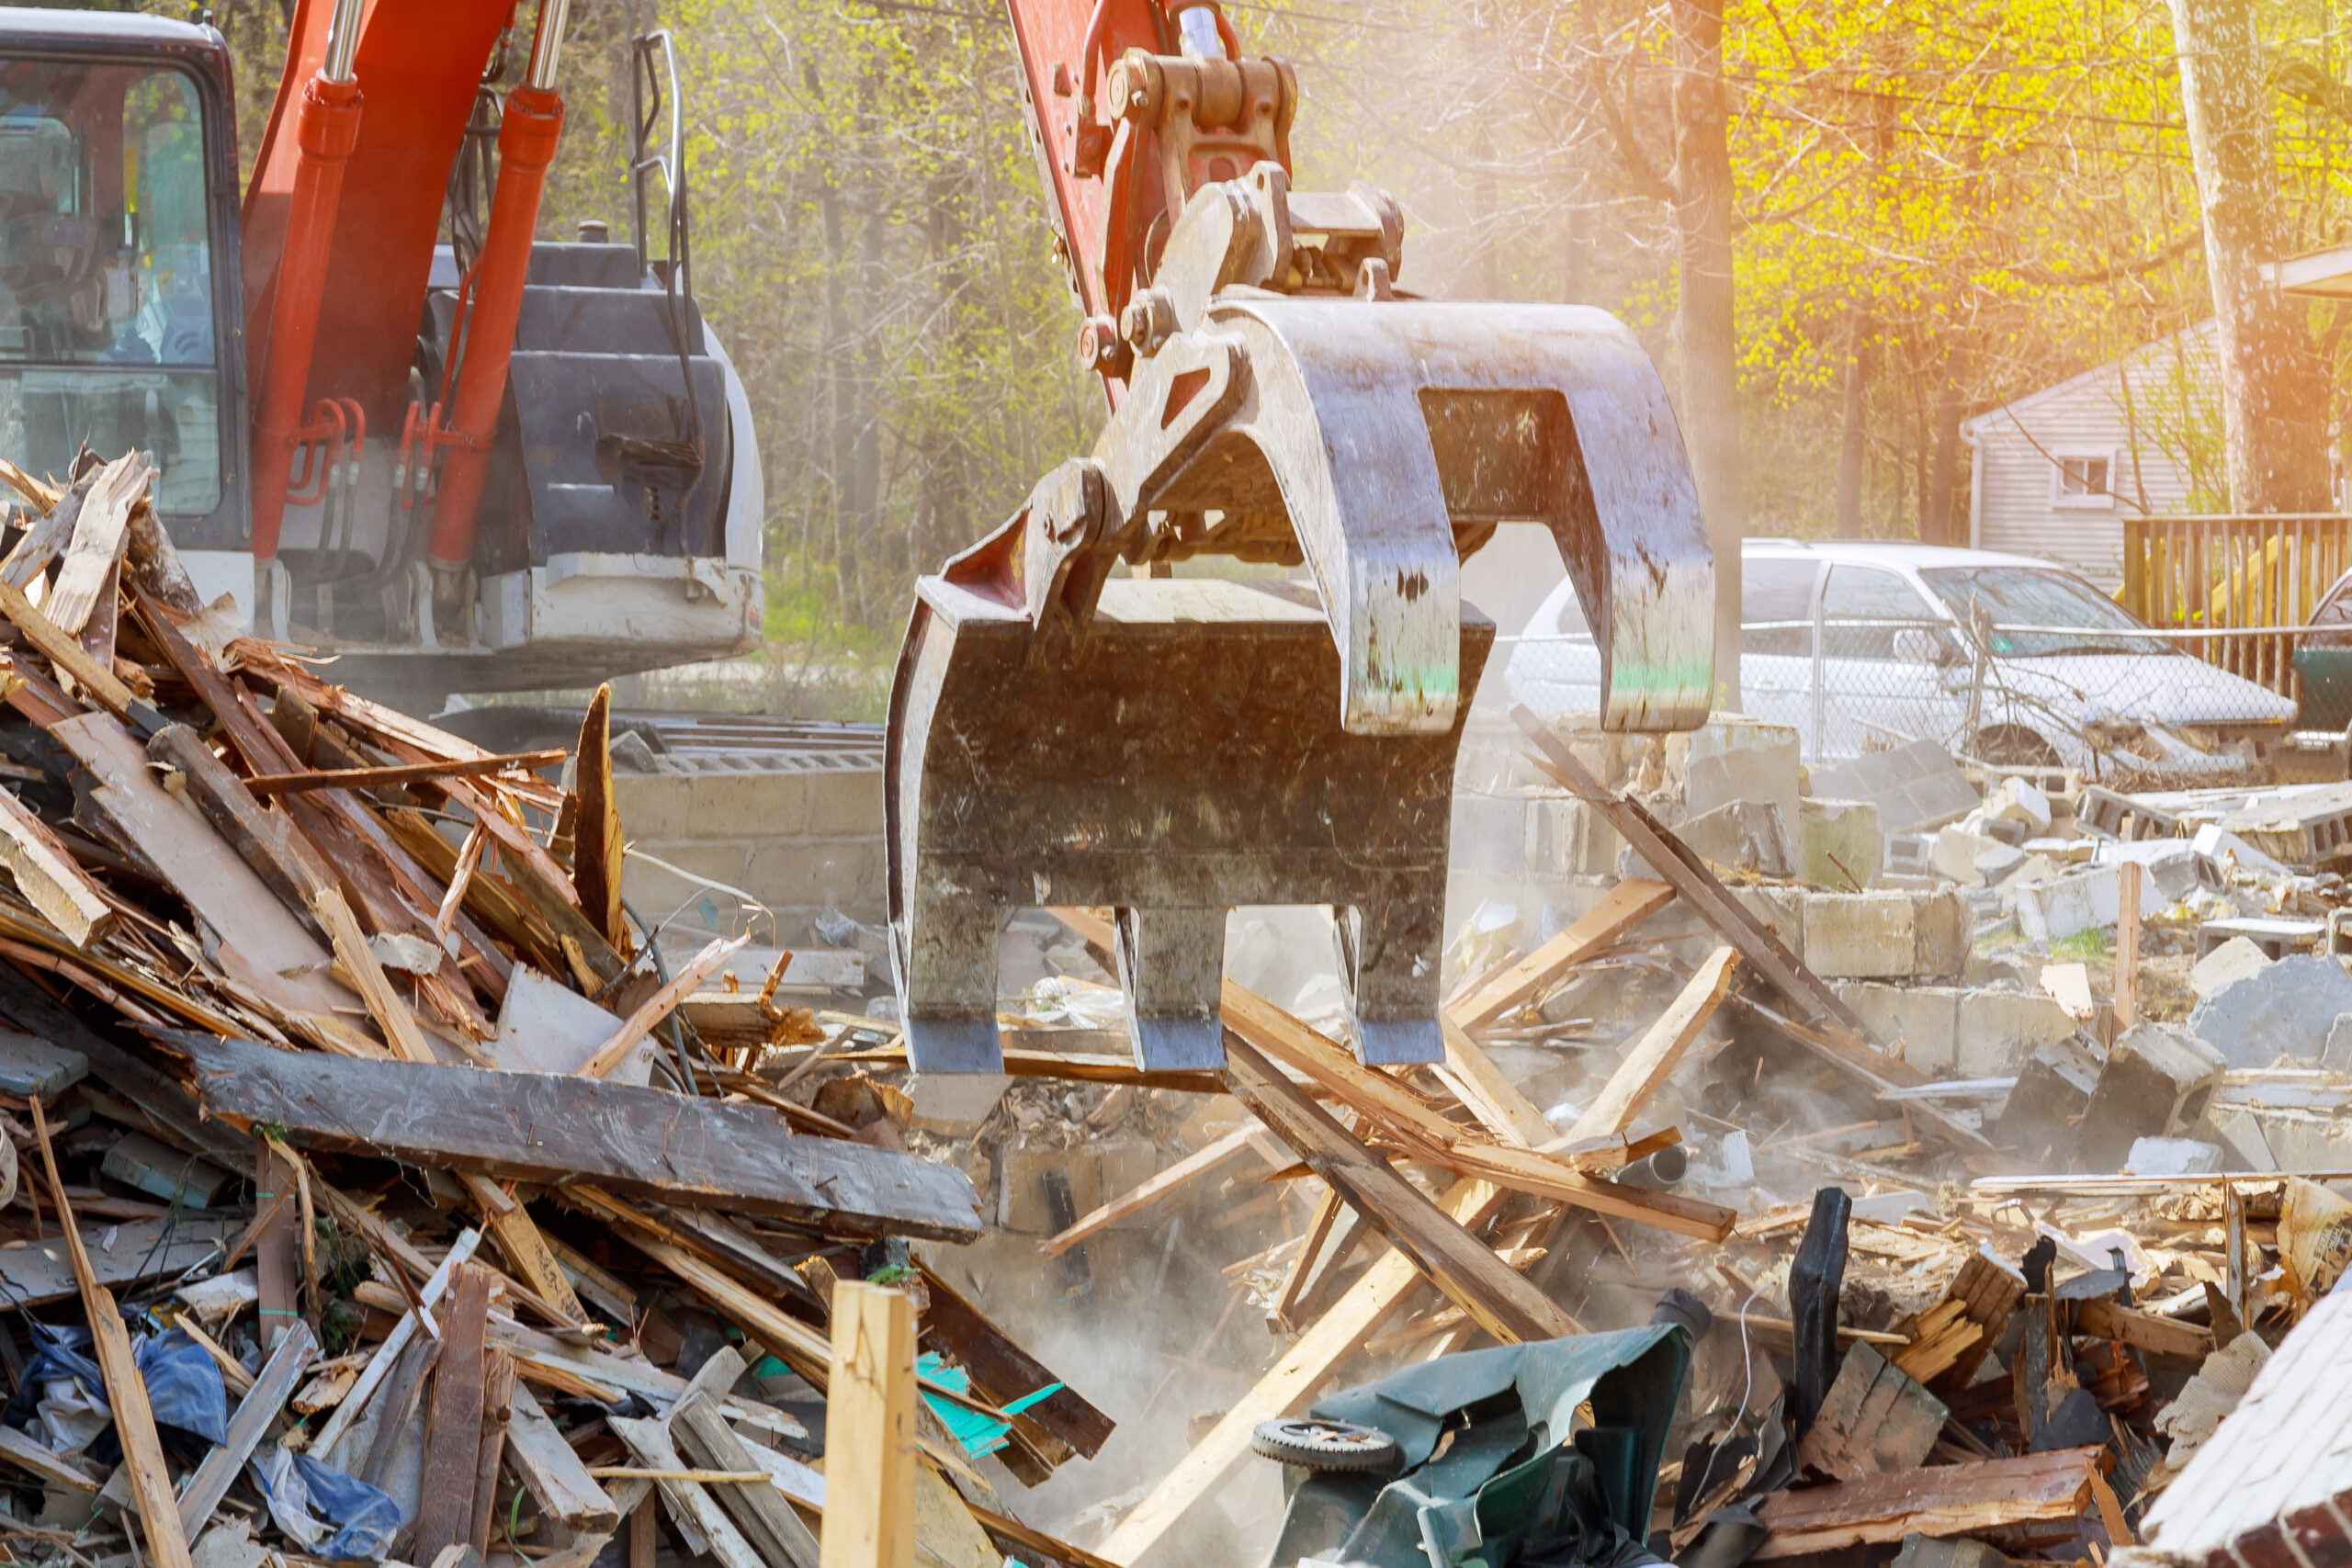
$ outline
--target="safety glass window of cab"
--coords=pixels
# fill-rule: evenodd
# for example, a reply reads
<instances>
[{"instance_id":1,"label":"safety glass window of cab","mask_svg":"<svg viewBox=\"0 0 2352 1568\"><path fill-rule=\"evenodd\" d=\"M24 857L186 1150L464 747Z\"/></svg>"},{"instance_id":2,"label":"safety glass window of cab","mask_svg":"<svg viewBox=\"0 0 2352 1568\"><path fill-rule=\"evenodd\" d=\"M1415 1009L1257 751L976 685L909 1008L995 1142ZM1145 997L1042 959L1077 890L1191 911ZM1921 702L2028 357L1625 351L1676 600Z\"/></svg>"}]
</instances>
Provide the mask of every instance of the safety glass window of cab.
<instances>
[{"instance_id":1,"label":"safety glass window of cab","mask_svg":"<svg viewBox=\"0 0 2352 1568\"><path fill-rule=\"evenodd\" d=\"M153 453L160 468L154 502L164 514L204 515L220 502L221 478L220 391L201 111L195 82L182 71L160 65L17 60L0 69L0 453L33 473L64 477L83 444L107 457L137 448Z\"/></svg>"}]
</instances>

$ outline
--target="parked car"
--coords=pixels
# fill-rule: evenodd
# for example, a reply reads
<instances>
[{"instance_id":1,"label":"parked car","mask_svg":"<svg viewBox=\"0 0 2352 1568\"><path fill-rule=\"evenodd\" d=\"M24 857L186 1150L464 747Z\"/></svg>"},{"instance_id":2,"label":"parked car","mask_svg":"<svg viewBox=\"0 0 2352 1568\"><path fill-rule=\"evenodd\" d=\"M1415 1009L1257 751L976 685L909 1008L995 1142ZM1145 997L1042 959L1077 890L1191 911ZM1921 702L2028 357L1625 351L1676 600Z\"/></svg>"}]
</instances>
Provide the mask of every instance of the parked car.
<instances>
[{"instance_id":1,"label":"parked car","mask_svg":"<svg viewBox=\"0 0 2352 1568\"><path fill-rule=\"evenodd\" d=\"M2352 572L2347 572L2330 587L2306 623L2310 629L2300 638L2291 660L2302 684L2298 728L2306 731L2322 731L2345 736L2347 750L2352 750Z\"/></svg>"},{"instance_id":2,"label":"parked car","mask_svg":"<svg viewBox=\"0 0 2352 1568\"><path fill-rule=\"evenodd\" d=\"M2266 762L2290 735L2295 704L2179 649L2077 574L2034 558L1912 544L1757 538L1743 547L1741 711L1796 728L1807 761L1848 760L1874 746L1926 739L1983 761L2009 765L2226 774ZM1511 650L1505 672L1511 697L1540 713L1592 712L1599 705L1599 659L1571 583L1564 582L1539 608Z\"/></svg>"}]
</instances>

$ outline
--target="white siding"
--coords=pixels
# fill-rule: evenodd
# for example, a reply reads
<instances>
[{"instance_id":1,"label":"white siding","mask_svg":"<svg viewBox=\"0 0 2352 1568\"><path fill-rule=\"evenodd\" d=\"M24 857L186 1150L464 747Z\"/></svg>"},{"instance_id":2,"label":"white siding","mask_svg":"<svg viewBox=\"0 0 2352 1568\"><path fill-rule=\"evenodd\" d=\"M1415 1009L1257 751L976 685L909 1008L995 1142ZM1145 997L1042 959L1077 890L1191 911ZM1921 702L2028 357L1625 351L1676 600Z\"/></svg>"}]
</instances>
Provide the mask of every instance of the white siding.
<instances>
[{"instance_id":1,"label":"white siding","mask_svg":"<svg viewBox=\"0 0 2352 1568\"><path fill-rule=\"evenodd\" d=\"M2211 323L2154 344L2056 386L1974 417L1962 427L1974 446L1972 544L1981 548L2050 558L2074 567L2109 590L2120 583L2124 518L2136 514L2176 514L2188 508L2190 479L2181 448L2219 427ZM2116 498L2105 506L2061 506L2056 500L2055 459L2079 454L2112 454L2109 487Z\"/></svg>"}]
</instances>

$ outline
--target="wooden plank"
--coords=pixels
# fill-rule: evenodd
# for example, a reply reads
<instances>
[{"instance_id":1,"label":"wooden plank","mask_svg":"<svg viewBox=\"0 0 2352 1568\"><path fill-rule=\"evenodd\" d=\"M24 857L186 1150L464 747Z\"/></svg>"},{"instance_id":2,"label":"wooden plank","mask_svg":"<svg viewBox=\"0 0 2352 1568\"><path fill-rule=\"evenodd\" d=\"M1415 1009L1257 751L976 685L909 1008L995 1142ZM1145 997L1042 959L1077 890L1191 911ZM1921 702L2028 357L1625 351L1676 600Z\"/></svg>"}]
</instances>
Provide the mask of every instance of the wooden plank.
<instances>
[{"instance_id":1,"label":"wooden plank","mask_svg":"<svg viewBox=\"0 0 2352 1568\"><path fill-rule=\"evenodd\" d=\"M53 832L10 791L0 789L0 860L31 904L77 947L86 948L112 927L114 912L103 894Z\"/></svg>"},{"instance_id":2,"label":"wooden plank","mask_svg":"<svg viewBox=\"0 0 2352 1568\"><path fill-rule=\"evenodd\" d=\"M949 1167L861 1144L794 1135L774 1110L570 1076L509 1073L343 1058L175 1032L169 1046L191 1060L205 1111L242 1124L280 1123L293 1143L450 1168L544 1185L583 1180L691 1207L711 1207L820 1223L830 1231L968 1242L982 1229L978 1200L968 1178Z\"/></svg>"},{"instance_id":3,"label":"wooden plank","mask_svg":"<svg viewBox=\"0 0 2352 1568\"><path fill-rule=\"evenodd\" d=\"M1506 1343L1547 1339L1581 1332L1580 1325L1362 1144L1247 1043L1227 1039L1227 1078L1236 1095L1392 1243L1409 1256L1438 1287L1488 1333Z\"/></svg>"},{"instance_id":4,"label":"wooden plank","mask_svg":"<svg viewBox=\"0 0 2352 1568\"><path fill-rule=\"evenodd\" d=\"M501 1351L485 1350L481 1418L477 1448L472 1511L466 1541L477 1557L487 1552L495 1513L498 1479L505 1451L507 1431L516 1383L514 1359Z\"/></svg>"},{"instance_id":5,"label":"wooden plank","mask_svg":"<svg viewBox=\"0 0 2352 1568\"><path fill-rule=\"evenodd\" d=\"M81 507L71 541L44 605L44 613L62 632L78 635L90 621L101 597L115 581L115 570L124 547L131 511L144 500L153 474L142 454L132 450L110 461L99 472Z\"/></svg>"},{"instance_id":6,"label":"wooden plank","mask_svg":"<svg viewBox=\"0 0 2352 1568\"><path fill-rule=\"evenodd\" d=\"M487 1271L469 1263L459 1267L452 1280L449 1306L441 1320L442 1352L433 1376L426 1425L418 1509L411 1526L413 1554L429 1563L447 1547L467 1543L471 1534L484 1404L484 1336L492 1281Z\"/></svg>"},{"instance_id":7,"label":"wooden plank","mask_svg":"<svg viewBox=\"0 0 2352 1568\"><path fill-rule=\"evenodd\" d=\"M768 1568L707 1492L696 1483L665 1479L654 1483L689 1553L694 1557L712 1556L725 1568ZM610 1416L607 1424L640 1467L654 1472L683 1472L693 1469L677 1453L668 1425L661 1420Z\"/></svg>"},{"instance_id":8,"label":"wooden plank","mask_svg":"<svg viewBox=\"0 0 2352 1568\"><path fill-rule=\"evenodd\" d=\"M1232 1132L1191 1153L1146 1181L1089 1212L1060 1232L1038 1244L1044 1258L1057 1258L1088 1237L1175 1194L1193 1179L1216 1168L1248 1149L1255 1127Z\"/></svg>"},{"instance_id":9,"label":"wooden plank","mask_svg":"<svg viewBox=\"0 0 2352 1568\"><path fill-rule=\"evenodd\" d=\"M529 1390L518 1382L514 1391L506 1432L508 1461L544 1515L574 1530L594 1533L616 1529L620 1521L614 1499L584 1465Z\"/></svg>"},{"instance_id":10,"label":"wooden plank","mask_svg":"<svg viewBox=\"0 0 2352 1568\"><path fill-rule=\"evenodd\" d=\"M1630 1131L1634 1115L1678 1067L1728 991L1736 959L1731 950L1719 948L1703 963L1664 1013L1651 1025L1562 1143L1566 1145L1585 1136L1621 1135Z\"/></svg>"},{"instance_id":11,"label":"wooden plank","mask_svg":"<svg viewBox=\"0 0 2352 1568\"><path fill-rule=\"evenodd\" d=\"M313 892L332 885L334 874L284 813L265 808L193 729L175 723L159 731L148 743L149 758L178 770L185 782L185 795L289 910L306 914ZM325 941L326 931L314 929L314 934Z\"/></svg>"},{"instance_id":12,"label":"wooden plank","mask_svg":"<svg viewBox=\"0 0 2352 1568\"><path fill-rule=\"evenodd\" d=\"M578 1070L578 1077L601 1079L611 1072L686 998L721 968L732 954L749 943L749 934L736 938L714 940L680 968L625 1020Z\"/></svg>"},{"instance_id":13,"label":"wooden plank","mask_svg":"<svg viewBox=\"0 0 2352 1568\"><path fill-rule=\"evenodd\" d=\"M2150 1353L2202 1359L2215 1348L2211 1329L2128 1308L2106 1297L2075 1303L2073 1329L2078 1334L2116 1341Z\"/></svg>"},{"instance_id":14,"label":"wooden plank","mask_svg":"<svg viewBox=\"0 0 2352 1568\"><path fill-rule=\"evenodd\" d=\"M1756 1506L1757 1517L1771 1532L1752 1560L1770 1560L1820 1552L1864 1542L1897 1542L1909 1533L1942 1539L2018 1523L2077 1519L2092 1504L2089 1478L2101 1451L2098 1448L2077 1448L2014 1459L1971 1461L1776 1493Z\"/></svg>"},{"instance_id":15,"label":"wooden plank","mask_svg":"<svg viewBox=\"0 0 2352 1568\"><path fill-rule=\"evenodd\" d=\"M343 977L354 987L396 1056L411 1063L431 1065L438 1062L407 1002L396 991L339 888L321 887L313 894L309 906L311 914L332 941L335 962Z\"/></svg>"},{"instance_id":16,"label":"wooden plank","mask_svg":"<svg viewBox=\"0 0 2352 1568\"><path fill-rule=\"evenodd\" d=\"M968 1374L974 1394L1001 1408L1059 1382L1062 1386L1012 1419L1016 1435L1033 1426L1088 1458L1096 1458L1115 1429L1114 1421L997 1326L975 1305L918 1258L915 1263L925 1278L929 1302L920 1318L923 1343Z\"/></svg>"},{"instance_id":17,"label":"wooden plank","mask_svg":"<svg viewBox=\"0 0 2352 1568\"><path fill-rule=\"evenodd\" d=\"M193 910L220 935L222 967L282 1008L323 1014L359 1003L356 995L321 974L329 953L196 809L158 782L144 749L107 715L89 714L54 725L49 730L98 782L92 796L118 831L136 844Z\"/></svg>"},{"instance_id":18,"label":"wooden plank","mask_svg":"<svg viewBox=\"0 0 2352 1568\"><path fill-rule=\"evenodd\" d=\"M1536 763L1600 813L1639 855L1801 1011L1802 1021L1821 1032L1848 1035L1872 1071L1888 1084L1906 1086L1925 1080L1922 1074L1874 1047L1862 1021L1731 895L1702 862L1668 830L1635 798L1615 796L1578 761L1539 716L1522 705L1514 705L1510 715L1535 750Z\"/></svg>"},{"instance_id":19,"label":"wooden plank","mask_svg":"<svg viewBox=\"0 0 2352 1568\"><path fill-rule=\"evenodd\" d=\"M156 1568L192 1568L187 1540L180 1522L168 1465L161 1446L144 1380L136 1364L129 1335L112 1295L98 1280L75 1224L57 1167L41 1100L28 1101L54 1217L63 1231L92 1341L91 1352L101 1371L135 1506L146 1540L147 1555Z\"/></svg>"},{"instance_id":20,"label":"wooden plank","mask_svg":"<svg viewBox=\"0 0 2352 1568\"><path fill-rule=\"evenodd\" d=\"M197 1536L279 1413L316 1356L319 1346L307 1323L297 1321L279 1341L228 1423L224 1441L209 1450L191 1477L178 1505L179 1524L190 1540Z\"/></svg>"},{"instance_id":21,"label":"wooden plank","mask_svg":"<svg viewBox=\"0 0 2352 1568\"><path fill-rule=\"evenodd\" d=\"M2129 1031L2136 1023L2141 928L2142 864L2129 859L2118 862L2119 917L2113 959L2112 1009L2117 1032Z\"/></svg>"},{"instance_id":22,"label":"wooden plank","mask_svg":"<svg viewBox=\"0 0 2352 1568\"><path fill-rule=\"evenodd\" d=\"M560 763L568 754L560 749L411 764L311 770L300 773L256 774L246 781L249 791L257 797L308 793L326 789L374 789L459 777L474 777L514 770L526 770Z\"/></svg>"},{"instance_id":23,"label":"wooden plank","mask_svg":"<svg viewBox=\"0 0 2352 1568\"><path fill-rule=\"evenodd\" d=\"M68 1457L55 1453L23 1430L0 1426L0 1461L14 1465L49 1484L94 1495L99 1492L103 1479L87 1472Z\"/></svg>"},{"instance_id":24,"label":"wooden plank","mask_svg":"<svg viewBox=\"0 0 2352 1568\"><path fill-rule=\"evenodd\" d=\"M826 1427L827 1481L821 1568L911 1568L915 1553L916 1431L915 1318L912 1301L901 1292L845 1280L835 1285Z\"/></svg>"},{"instance_id":25,"label":"wooden plank","mask_svg":"<svg viewBox=\"0 0 2352 1568\"><path fill-rule=\"evenodd\" d=\"M378 1396L379 1403L373 1413L373 1434L366 1453L354 1473L371 1485L381 1486L426 1385L425 1381L438 1359L441 1342L428 1335L411 1337Z\"/></svg>"},{"instance_id":26,"label":"wooden plank","mask_svg":"<svg viewBox=\"0 0 2352 1568\"><path fill-rule=\"evenodd\" d=\"M574 1327L587 1325L588 1316L556 1256L524 1203L479 1175L460 1171L459 1178L483 1211L488 1228L514 1271L549 1305L560 1322Z\"/></svg>"},{"instance_id":27,"label":"wooden plank","mask_svg":"<svg viewBox=\"0 0 2352 1568\"><path fill-rule=\"evenodd\" d=\"M1131 1568L1249 1453L1251 1433L1259 1422L1298 1414L1349 1357L1398 1308L1421 1280L1418 1268L1404 1254L1392 1248L1379 1258L1290 1348L1128 1515L1102 1546L1099 1555L1123 1568ZM1661 1082L1673 1066L1658 1071L1657 1054L1686 1052L1696 1032L1672 1032L1661 1038L1653 1030L1622 1065L1587 1111L1564 1136L1567 1144L1625 1134L1645 1102L1639 1086ZM1495 1183L1467 1179L1448 1190L1439 1204L1451 1218L1474 1234L1499 1212L1511 1195Z\"/></svg>"},{"instance_id":28,"label":"wooden plank","mask_svg":"<svg viewBox=\"0 0 2352 1568\"><path fill-rule=\"evenodd\" d=\"M1667 883L1631 877L1614 886L1594 908L1505 970L1487 979L1475 992L1457 1000L1447 1010L1448 1021L1468 1034L1488 1027L1553 987L1591 953L1617 943L1628 931L1675 899L1675 889Z\"/></svg>"},{"instance_id":29,"label":"wooden plank","mask_svg":"<svg viewBox=\"0 0 2352 1568\"><path fill-rule=\"evenodd\" d=\"M1555 1132L1541 1111L1529 1101L1469 1035L1449 1018L1440 1020L1446 1050L1445 1074L1459 1098L1489 1133L1504 1145L1530 1148L1551 1142Z\"/></svg>"},{"instance_id":30,"label":"wooden plank","mask_svg":"<svg viewBox=\"0 0 2352 1568\"><path fill-rule=\"evenodd\" d=\"M411 1338L421 1330L416 1310L413 1308L401 1318L377 1349L349 1393L311 1442L308 1450L326 1463L337 1464L335 1446L353 1427L378 1385L387 1378ZM470 1227L459 1233L439 1264L417 1292L417 1302L429 1312L447 1292L457 1269L466 1264L478 1246L482 1233Z\"/></svg>"},{"instance_id":31,"label":"wooden plank","mask_svg":"<svg viewBox=\"0 0 2352 1568\"><path fill-rule=\"evenodd\" d=\"M619 1391L643 1394L650 1404L674 1404L690 1382L653 1364L565 1342L517 1323L493 1317L487 1332L485 1343L513 1354L520 1363L563 1370L582 1382L601 1382ZM810 1435L803 1425L786 1412L752 1398L729 1394L721 1404L722 1413L731 1421L770 1432L797 1444L807 1443Z\"/></svg>"},{"instance_id":32,"label":"wooden plank","mask_svg":"<svg viewBox=\"0 0 2352 1568\"><path fill-rule=\"evenodd\" d=\"M160 715L109 671L92 659L74 637L60 629L14 585L0 580L0 615L15 625L35 649L89 696L119 718L141 722L142 730L161 726Z\"/></svg>"},{"instance_id":33,"label":"wooden plank","mask_svg":"<svg viewBox=\"0 0 2352 1568\"><path fill-rule=\"evenodd\" d=\"M703 1393L681 1400L669 1417L673 1440L685 1458L709 1469L754 1475L757 1480L720 1484L714 1493L716 1498L771 1568L819 1568L820 1548L817 1540ZM729 1346L718 1354L733 1357L739 1371L743 1361Z\"/></svg>"},{"instance_id":34,"label":"wooden plank","mask_svg":"<svg viewBox=\"0 0 2352 1568\"><path fill-rule=\"evenodd\" d=\"M167 1218L94 1224L82 1240L82 1252L89 1258L98 1282L111 1289L178 1273L217 1256L240 1228L234 1219L188 1216L175 1222ZM0 1281L6 1281L6 1300L11 1308L49 1304L76 1296L78 1290L70 1251L51 1228L40 1238L0 1252Z\"/></svg>"},{"instance_id":35,"label":"wooden plank","mask_svg":"<svg viewBox=\"0 0 2352 1568\"><path fill-rule=\"evenodd\" d=\"M1543 1197L1608 1217L1623 1219L1700 1240L1718 1243L1729 1235L1739 1219L1736 1210L1673 1193L1636 1188L1582 1174L1532 1151L1460 1145L1443 1154L1437 1162L1459 1174L1488 1180L1511 1191Z\"/></svg>"},{"instance_id":36,"label":"wooden plank","mask_svg":"<svg viewBox=\"0 0 2352 1568\"><path fill-rule=\"evenodd\" d=\"M626 924L622 903L624 837L612 769L610 747L611 689L608 682L599 686L583 718L576 750L574 793L578 807L574 840L572 881L583 915L598 925L617 948L624 943Z\"/></svg>"},{"instance_id":37,"label":"wooden plank","mask_svg":"<svg viewBox=\"0 0 2352 1568\"><path fill-rule=\"evenodd\" d=\"M1816 1416L1798 1446L1798 1466L1842 1480L1911 1471L1926 1461L1950 1415L1948 1408L1871 1346L1859 1343L1849 1349Z\"/></svg>"}]
</instances>

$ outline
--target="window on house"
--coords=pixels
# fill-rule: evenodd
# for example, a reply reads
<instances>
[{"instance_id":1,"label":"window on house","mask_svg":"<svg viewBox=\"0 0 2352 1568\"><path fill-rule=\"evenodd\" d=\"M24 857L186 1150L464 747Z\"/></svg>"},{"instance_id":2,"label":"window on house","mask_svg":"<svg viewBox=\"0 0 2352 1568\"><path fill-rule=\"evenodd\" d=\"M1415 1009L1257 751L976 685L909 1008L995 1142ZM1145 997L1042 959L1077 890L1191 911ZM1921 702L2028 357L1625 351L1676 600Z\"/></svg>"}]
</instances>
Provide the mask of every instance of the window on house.
<instances>
[{"instance_id":1,"label":"window on house","mask_svg":"<svg viewBox=\"0 0 2352 1568\"><path fill-rule=\"evenodd\" d=\"M2062 507L2108 508L2113 504L2111 483L2113 458L2109 453L2053 454L2054 503Z\"/></svg>"}]
</instances>

